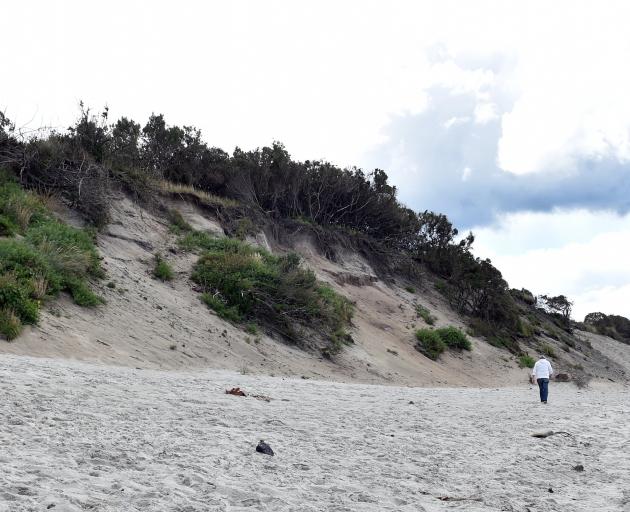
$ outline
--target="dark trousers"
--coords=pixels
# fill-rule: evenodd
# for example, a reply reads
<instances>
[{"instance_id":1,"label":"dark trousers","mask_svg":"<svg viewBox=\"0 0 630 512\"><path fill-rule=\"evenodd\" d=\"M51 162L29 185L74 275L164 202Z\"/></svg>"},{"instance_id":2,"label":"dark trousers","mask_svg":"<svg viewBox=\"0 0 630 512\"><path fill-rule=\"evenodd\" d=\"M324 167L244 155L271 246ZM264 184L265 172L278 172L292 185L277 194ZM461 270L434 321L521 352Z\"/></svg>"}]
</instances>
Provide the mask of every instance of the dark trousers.
<instances>
[{"instance_id":1,"label":"dark trousers","mask_svg":"<svg viewBox=\"0 0 630 512\"><path fill-rule=\"evenodd\" d=\"M537 381L539 388L541 402L547 402L548 394L548 389L549 379L547 378L538 378Z\"/></svg>"}]
</instances>

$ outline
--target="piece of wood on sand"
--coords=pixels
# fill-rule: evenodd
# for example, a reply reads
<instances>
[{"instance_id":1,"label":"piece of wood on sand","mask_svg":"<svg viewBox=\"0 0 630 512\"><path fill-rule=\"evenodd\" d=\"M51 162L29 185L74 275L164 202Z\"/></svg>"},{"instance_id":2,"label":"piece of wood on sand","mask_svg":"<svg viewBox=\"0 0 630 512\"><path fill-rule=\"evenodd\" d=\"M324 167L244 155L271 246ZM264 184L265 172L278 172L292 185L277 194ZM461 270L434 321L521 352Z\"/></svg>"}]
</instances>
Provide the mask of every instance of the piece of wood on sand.
<instances>
[{"instance_id":1,"label":"piece of wood on sand","mask_svg":"<svg viewBox=\"0 0 630 512\"><path fill-rule=\"evenodd\" d=\"M558 435L558 434L572 437L573 436L571 433L564 431L553 431L548 431L531 433L532 437L539 438L545 438L549 437L553 435Z\"/></svg>"}]
</instances>

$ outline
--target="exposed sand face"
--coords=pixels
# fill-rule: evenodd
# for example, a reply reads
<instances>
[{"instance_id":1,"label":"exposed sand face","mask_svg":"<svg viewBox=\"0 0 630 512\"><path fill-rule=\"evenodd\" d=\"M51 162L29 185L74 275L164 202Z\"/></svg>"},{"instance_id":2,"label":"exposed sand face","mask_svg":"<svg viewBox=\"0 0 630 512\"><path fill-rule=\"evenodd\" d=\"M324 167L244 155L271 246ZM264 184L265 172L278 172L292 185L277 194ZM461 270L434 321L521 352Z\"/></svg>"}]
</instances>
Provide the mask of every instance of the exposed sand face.
<instances>
[{"instance_id":1,"label":"exposed sand face","mask_svg":"<svg viewBox=\"0 0 630 512\"><path fill-rule=\"evenodd\" d=\"M414 349L414 329L426 326L413 309L415 300L428 307L437 319L436 326L448 325L465 326L439 295L431 289L413 294L378 280L362 286L339 283L335 276L342 274L361 279L374 275L368 265L355 255L347 253L340 263L333 263L317 254L307 240L297 247L320 278L329 282L357 304L352 334L356 341L331 362L314 351L305 351L263 335L256 337L247 334L242 327L221 320L202 303L189 278L196 256L178 251L176 236L169 231L167 221L143 209L123 196L112 203L112 222L99 236L99 247L108 277L95 285L107 303L94 309L80 308L65 297L53 302L43 311L38 325L26 328L24 333L12 343L0 342L0 353L83 360L150 369L222 368L238 371L245 366L249 372L370 383L436 386L478 386L509 385L524 381L526 372L519 368L513 356L478 339L473 339L473 352L443 354L439 362L431 361ZM223 230L216 221L190 203L179 201L167 205L177 208L194 228L220 236ZM174 281L165 283L152 277L155 252L161 252L173 266L176 275ZM263 236L257 243L269 247ZM114 290L105 286L110 281L115 283Z\"/></svg>"},{"instance_id":2,"label":"exposed sand face","mask_svg":"<svg viewBox=\"0 0 630 512\"><path fill-rule=\"evenodd\" d=\"M335 263L321 256L307 237L295 240L294 248L304 256L307 264L319 276L356 304L352 332L356 344L346 347L331 363L317 351L305 351L264 335L251 336L240 326L221 320L200 301L189 274L197 256L179 251L176 237L169 229L167 220L142 208L122 195L112 202L112 221L97 239L107 277L94 285L108 303L93 309L80 308L65 297L52 301L45 309L37 326L28 327L19 338L10 343L0 340L0 353L91 361L148 369L187 369L212 368L238 371L245 367L252 373L287 376L302 376L346 382L428 386L511 386L526 382L527 370L519 368L515 356L478 338L471 337L472 352L446 352L436 363L415 350L414 329L428 327L415 310L416 303L426 307L436 319L435 327L454 326L466 330L465 320L454 312L428 278L414 285L416 293L409 293L404 282L392 283L377 279L369 264L356 254L346 251ZM620 361L630 368L630 346L592 336L593 347L602 347L602 351L591 354L568 350L549 339L543 340L564 357L562 365L552 361L557 372L572 372L571 367L581 366L597 377L619 381L628 380ZM223 230L217 221L194 205L181 201L168 201L166 206L177 208L193 227L219 236ZM165 256L175 270L175 279L167 284L152 277L155 252ZM252 241L268 248L270 243L262 233ZM288 250L286 246L273 248L278 251ZM108 288L107 282L115 283L115 288ZM73 224L79 220L69 215Z\"/></svg>"},{"instance_id":3,"label":"exposed sand face","mask_svg":"<svg viewBox=\"0 0 630 512\"><path fill-rule=\"evenodd\" d=\"M54 512L87 510L108 511L215 511L267 510L272 511L609 511L630 511L628 390L621 387L580 391L570 384L551 383L549 405L539 404L534 388L476 389L427 389L356 385L244 375L225 371L182 373L100 366L84 363L11 356L0 357L0 386L4 393L0 406L0 511L42 510L52 504ZM273 398L270 402L226 395L224 390L233 386ZM271 458L253 451L259 439L265 439L277 453ZM569 431L574 437L557 435L544 439L532 439L531 433L542 430ZM582 473L571 469L579 463L585 467Z\"/></svg>"}]
</instances>

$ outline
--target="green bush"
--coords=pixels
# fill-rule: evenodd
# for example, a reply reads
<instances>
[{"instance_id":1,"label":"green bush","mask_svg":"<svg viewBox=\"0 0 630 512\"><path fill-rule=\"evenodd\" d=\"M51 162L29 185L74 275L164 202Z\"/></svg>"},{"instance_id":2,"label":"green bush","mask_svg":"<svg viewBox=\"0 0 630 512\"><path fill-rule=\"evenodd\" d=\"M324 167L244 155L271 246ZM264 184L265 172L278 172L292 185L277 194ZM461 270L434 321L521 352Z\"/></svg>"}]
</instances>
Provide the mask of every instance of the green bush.
<instances>
[{"instance_id":1,"label":"green bush","mask_svg":"<svg viewBox=\"0 0 630 512\"><path fill-rule=\"evenodd\" d=\"M93 306L101 303L102 299L92 292L86 281L91 277L103 277L99 256L94 243L94 235L90 232L65 225L55 219L48 213L39 199L13 183L0 180L0 209L5 237L0 239L0 302L2 333L9 339L16 337L24 324L33 324L37 322L41 300L56 295L62 291L68 291L78 305ZM13 233L23 234L21 238L5 238Z\"/></svg>"},{"instance_id":2,"label":"green bush","mask_svg":"<svg viewBox=\"0 0 630 512\"><path fill-rule=\"evenodd\" d=\"M33 324L37 322L38 318L38 303L30 297L29 291L28 287L18 282L17 278L11 273L0 275L0 303L3 309L7 309L11 311L19 317L24 324Z\"/></svg>"},{"instance_id":3,"label":"green bush","mask_svg":"<svg viewBox=\"0 0 630 512\"><path fill-rule=\"evenodd\" d=\"M192 226L187 222L179 211L175 209L169 209L168 212L168 218L170 222L170 226L171 230L175 233L185 233L193 231Z\"/></svg>"},{"instance_id":4,"label":"green bush","mask_svg":"<svg viewBox=\"0 0 630 512\"><path fill-rule=\"evenodd\" d=\"M216 237L205 232L197 231L186 232L186 235L179 239L178 243L182 249L193 252L199 250L213 250L216 245L215 243L217 239Z\"/></svg>"},{"instance_id":5,"label":"green bush","mask_svg":"<svg viewBox=\"0 0 630 512\"><path fill-rule=\"evenodd\" d=\"M100 258L94 244L94 236L91 232L74 228L51 219L30 229L25 237L32 245L48 256L49 263L62 275L77 275L84 276L91 275L102 278L102 272L100 268Z\"/></svg>"},{"instance_id":6,"label":"green bush","mask_svg":"<svg viewBox=\"0 0 630 512\"><path fill-rule=\"evenodd\" d=\"M161 255L157 254L155 256L155 265L153 271L153 276L163 281L169 281L173 279L174 273L171 267L167 261L163 259Z\"/></svg>"},{"instance_id":7,"label":"green bush","mask_svg":"<svg viewBox=\"0 0 630 512\"><path fill-rule=\"evenodd\" d=\"M410 286L406 286L405 289L408 293L414 294L416 293L416 289L414 287Z\"/></svg>"},{"instance_id":8,"label":"green bush","mask_svg":"<svg viewBox=\"0 0 630 512\"><path fill-rule=\"evenodd\" d=\"M104 303L104 299L97 295L92 291L84 280L80 279L73 279L71 278L67 280L67 287L76 304L85 307L94 307L103 303Z\"/></svg>"},{"instance_id":9,"label":"green bush","mask_svg":"<svg viewBox=\"0 0 630 512\"><path fill-rule=\"evenodd\" d=\"M45 209L38 197L25 191L16 183L9 181L4 174L0 178L0 213L2 217L0 221L1 230L9 231L3 236L11 236L11 231L23 233L27 230L30 224L42 220L46 214Z\"/></svg>"},{"instance_id":10,"label":"green bush","mask_svg":"<svg viewBox=\"0 0 630 512\"><path fill-rule=\"evenodd\" d=\"M446 345L436 331L431 329L420 329L416 331L415 335L418 341L415 348L428 357L433 360L437 360L440 355L447 349Z\"/></svg>"},{"instance_id":11,"label":"green bush","mask_svg":"<svg viewBox=\"0 0 630 512\"><path fill-rule=\"evenodd\" d=\"M432 315L431 314L427 308L421 305L416 305L415 310L416 308L416 314L420 317L429 325L433 325L435 322L436 318Z\"/></svg>"},{"instance_id":12,"label":"green bush","mask_svg":"<svg viewBox=\"0 0 630 512\"><path fill-rule=\"evenodd\" d=\"M216 313L221 318L237 323L241 321L243 317L239 312L238 308L234 306L230 306L223 300L209 293L205 293L201 295L202 301Z\"/></svg>"},{"instance_id":13,"label":"green bush","mask_svg":"<svg viewBox=\"0 0 630 512\"><path fill-rule=\"evenodd\" d=\"M18 336L22 329L22 324L17 314L12 310L8 308L2 308L0 311L0 334L4 335L8 341L15 339Z\"/></svg>"},{"instance_id":14,"label":"green bush","mask_svg":"<svg viewBox=\"0 0 630 512\"><path fill-rule=\"evenodd\" d=\"M523 355L519 357L519 366L522 368L533 368L535 363L535 362L534 358L528 355Z\"/></svg>"},{"instance_id":15,"label":"green bush","mask_svg":"<svg viewBox=\"0 0 630 512\"><path fill-rule=\"evenodd\" d=\"M544 343L541 346L541 350L544 355L548 357L555 357L555 351L554 349L551 345Z\"/></svg>"},{"instance_id":16,"label":"green bush","mask_svg":"<svg viewBox=\"0 0 630 512\"><path fill-rule=\"evenodd\" d=\"M301 267L299 255L291 254L276 256L258 247L254 247L236 239L224 238L205 239L205 250L194 267L192 279L203 288L202 300L220 316L234 322L249 321L267 325L289 339L299 341L298 326L316 330L333 345L346 341L344 328L349 324L353 313L353 305L329 287L318 282L313 272Z\"/></svg>"},{"instance_id":17,"label":"green bush","mask_svg":"<svg viewBox=\"0 0 630 512\"><path fill-rule=\"evenodd\" d=\"M435 331L447 347L459 350L466 350L470 351L472 348L471 343L463 332L455 327L450 326L448 327L439 328Z\"/></svg>"},{"instance_id":18,"label":"green bush","mask_svg":"<svg viewBox=\"0 0 630 512\"><path fill-rule=\"evenodd\" d=\"M17 227L13 221L7 216L3 214L0 214L0 236L7 237L13 236L17 231Z\"/></svg>"}]
</instances>

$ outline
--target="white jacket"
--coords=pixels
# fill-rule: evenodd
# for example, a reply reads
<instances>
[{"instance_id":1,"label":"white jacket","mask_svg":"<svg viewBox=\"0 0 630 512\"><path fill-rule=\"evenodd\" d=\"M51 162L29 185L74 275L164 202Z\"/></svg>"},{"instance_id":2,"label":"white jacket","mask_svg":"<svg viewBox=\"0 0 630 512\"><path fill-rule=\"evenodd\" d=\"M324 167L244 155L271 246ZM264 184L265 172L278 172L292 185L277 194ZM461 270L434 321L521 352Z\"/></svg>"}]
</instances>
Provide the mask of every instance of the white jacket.
<instances>
[{"instance_id":1,"label":"white jacket","mask_svg":"<svg viewBox=\"0 0 630 512\"><path fill-rule=\"evenodd\" d=\"M532 370L532 375L535 379L546 378L548 379L553 373L553 369L551 365L548 360L542 358L537 361L534 366Z\"/></svg>"}]
</instances>

